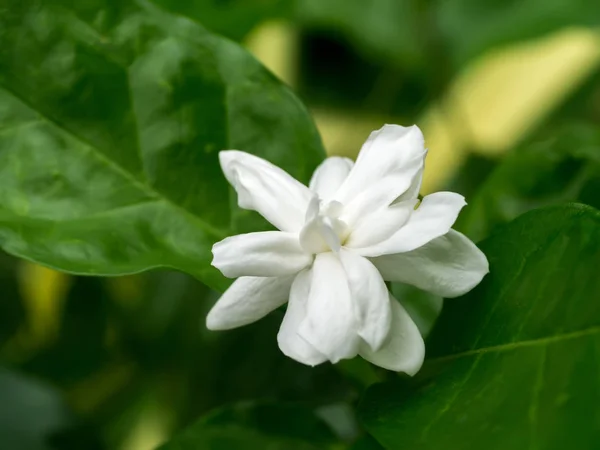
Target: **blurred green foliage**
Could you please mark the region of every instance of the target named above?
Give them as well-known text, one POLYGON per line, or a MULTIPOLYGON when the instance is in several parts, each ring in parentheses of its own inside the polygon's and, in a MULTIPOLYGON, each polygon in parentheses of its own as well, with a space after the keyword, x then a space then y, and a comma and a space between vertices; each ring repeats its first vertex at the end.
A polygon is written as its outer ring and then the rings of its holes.
MULTIPOLYGON (((579 412, 597 404, 597 373, 591 369, 592 343, 554 355, 555 366, 578 368, 555 376, 573 401, 537 407, 547 412, 537 427, 525 430, 527 407, 539 368, 503 358, 470 358, 424 373, 415 387, 359 360, 308 368, 281 355, 275 340, 282 314, 281 310, 246 328, 216 334, 204 330, 204 316, 219 295, 202 283, 221 289, 227 284, 208 264, 210 243, 234 230, 263 229, 265 221, 237 209, 218 167, 216 150, 234 147, 266 157, 305 182, 324 153, 310 115, 293 94, 237 44, 268 20, 282 20, 298 32, 298 93, 307 106, 339 108, 352 115, 378 114, 412 124, 446 93, 452 79, 478 57, 505 44, 544 36, 565 26, 599 26, 599 2, 589 0, 482 2, 467 0, 288 1, 282 0, 86 0, 0 0, 0 243, 8 252, 73 272, 121 274, 160 265, 188 272, 157 270, 116 279, 72 277, 65 294, 44 299, 55 304, 57 333, 39 330, 31 315, 37 304, 25 287, 42 281, 22 276, 27 263, 0 253, 0 448, 10 450, 105 449, 146 450, 174 437, 163 449, 329 449, 428 448, 461 448, 467 435, 481 448, 493 444, 518 448, 560 448, 565 435, 576 436, 573 449, 599 440, 598 419, 579 412), (441 418, 431 426, 432 440, 422 442, 419 433, 428 416, 437 412, 441 418), (448 409, 470 369, 479 380, 448 409), (366 392, 359 423, 353 411, 364 390, 373 383, 387 380, 366 392), (497 404, 477 397, 490 380, 497 404), (158 209, 169 210, 169 223, 156 223, 158 209), (492 414, 496 421, 493 434, 483 421, 492 414)), ((596 290, 580 280, 600 263, 596 233, 597 211, 549 209, 511 221, 532 209, 576 201, 600 208, 600 74, 597 70, 533 130, 525 140, 502 156, 469 156, 447 186, 466 195, 469 204, 456 226, 475 240, 485 240, 484 249, 498 268, 482 287, 445 309, 428 348, 437 356, 470 349, 485 318, 499 302, 498 321, 500 340, 482 340, 487 346, 519 342, 526 323, 551 316, 539 338, 576 330, 580 318, 597 325, 596 290), (515 254, 526 248, 544 255, 514 275, 515 254), (545 238, 554 232, 577 246, 546 245, 545 238), (508 277, 520 286, 505 294, 508 277), (571 286, 579 286, 576 296, 567 295, 571 286)), ((426 330, 434 323, 441 300, 402 286, 393 286, 426 330)), ((553 386, 546 399, 563 398, 553 386)))

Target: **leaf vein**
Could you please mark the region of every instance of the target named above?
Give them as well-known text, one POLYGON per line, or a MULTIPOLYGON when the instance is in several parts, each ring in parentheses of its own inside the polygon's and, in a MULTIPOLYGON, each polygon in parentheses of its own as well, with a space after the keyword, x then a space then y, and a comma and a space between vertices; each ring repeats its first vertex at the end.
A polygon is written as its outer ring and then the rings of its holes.
POLYGON ((544 346, 566 340, 577 339, 582 337, 600 334, 600 326, 594 326, 587 329, 540 338, 491 346, 483 348, 475 349, 435 358, 427 360, 428 363, 448 361, 463 357, 478 355, 489 353, 502 352, 525 347, 544 346))
POLYGON ((142 183, 131 173, 109 158, 93 144, 52 117, 40 111, 33 105, 4 84, 0 84, 8 93, 26 105, 42 119, 51 124, 57 127, 93 151, 90 153, 98 160, 127 180, 142 192, 151 197, 161 200, 166 204, 177 210, 195 221, 203 230, 219 239, 223 237, 222 232, 206 222, 199 216, 175 203, 172 200, 150 186, 142 183))

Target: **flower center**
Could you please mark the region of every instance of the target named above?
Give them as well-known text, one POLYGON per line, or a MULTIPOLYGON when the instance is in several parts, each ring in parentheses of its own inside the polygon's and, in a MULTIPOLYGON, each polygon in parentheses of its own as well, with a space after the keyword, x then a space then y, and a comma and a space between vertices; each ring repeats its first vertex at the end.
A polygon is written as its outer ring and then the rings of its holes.
POLYGON ((343 211, 343 205, 337 201, 322 202, 316 195, 311 201, 307 209, 306 214, 305 224, 300 233, 300 243, 304 250, 313 254, 331 251, 337 252, 349 235, 349 229, 346 223, 340 219, 343 211))

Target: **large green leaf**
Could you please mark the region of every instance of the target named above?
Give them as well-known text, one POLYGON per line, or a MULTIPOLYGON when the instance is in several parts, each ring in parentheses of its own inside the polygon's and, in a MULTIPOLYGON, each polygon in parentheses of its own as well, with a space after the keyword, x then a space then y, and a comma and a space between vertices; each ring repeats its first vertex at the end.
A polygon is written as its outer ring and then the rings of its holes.
POLYGON ((190 20, 171 15, 142 0, 118 2, 95 0, 89 2, 0 0, 0 36, 0 243, 7 252, 73 273, 115 275, 165 266, 185 271, 220 289, 227 283, 209 264, 211 244, 229 234, 246 228, 249 217, 229 208, 235 203, 217 162, 219 149, 238 148, 268 159, 305 181, 324 153, 310 116, 293 94, 238 45, 212 34, 190 20))
POLYGON ((501 229, 480 245, 490 260, 490 273, 479 287, 464 297, 447 302, 427 345, 428 359, 422 372, 413 380, 401 380, 375 385, 368 390, 360 406, 362 420, 368 431, 388 449, 523 449, 556 450, 593 448, 600 440, 600 412, 597 407, 600 397, 600 280, 597 273, 600 260, 600 212, 583 204, 542 209, 527 213, 501 229))

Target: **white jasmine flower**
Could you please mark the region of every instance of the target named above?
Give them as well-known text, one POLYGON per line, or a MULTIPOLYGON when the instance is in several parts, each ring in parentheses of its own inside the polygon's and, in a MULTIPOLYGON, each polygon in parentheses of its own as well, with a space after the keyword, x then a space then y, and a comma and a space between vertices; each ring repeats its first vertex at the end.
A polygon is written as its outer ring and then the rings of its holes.
POLYGON ((425 196, 419 203, 418 196, 426 153, 420 128, 387 125, 371 134, 354 163, 348 158, 328 157, 316 170, 307 188, 281 169, 258 157, 239 151, 222 151, 219 156, 224 175, 237 191, 239 207, 258 212, 279 230, 245 234, 227 238, 213 245, 214 265, 227 277, 238 278, 223 295, 208 314, 207 327, 214 330, 230 329, 254 322, 289 301, 277 338, 282 353, 312 367, 328 360, 334 363, 358 355, 378 366, 413 375, 420 369, 424 358, 424 342, 416 326, 401 304, 388 291, 384 280, 407 283, 445 297, 456 297, 472 289, 488 271, 488 263, 484 254, 465 236, 451 229, 465 201, 461 194, 440 192, 425 196))

